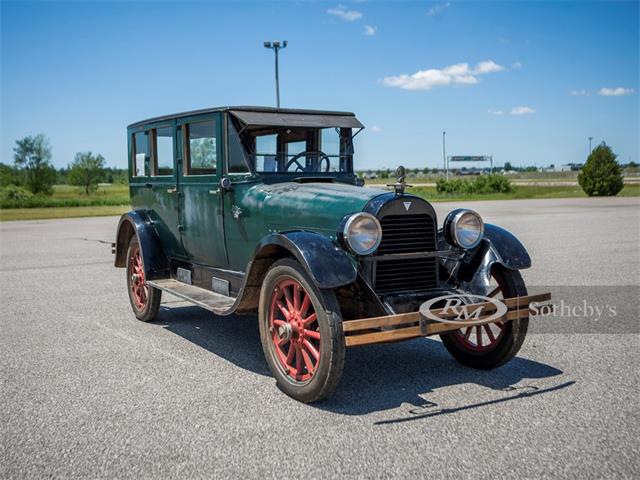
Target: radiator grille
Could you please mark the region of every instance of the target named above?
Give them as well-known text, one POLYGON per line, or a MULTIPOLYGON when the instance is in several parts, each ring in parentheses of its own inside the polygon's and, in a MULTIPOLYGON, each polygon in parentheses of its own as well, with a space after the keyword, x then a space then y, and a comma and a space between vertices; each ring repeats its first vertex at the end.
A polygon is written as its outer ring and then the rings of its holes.
POLYGON ((414 214, 410 215, 388 215, 379 220, 382 228, 382 237, 380 245, 377 251, 377 255, 381 255, 397 253, 411 253, 429 251, 433 251, 436 249, 435 242, 435 226, 432 217, 426 214, 414 214))
MULTIPOLYGON (((382 295, 405 293, 413 293, 427 290, 438 286, 437 266, 437 258, 385 259, 376 259, 375 282, 375 292, 382 295)), ((434 219, 429 214, 408 214, 406 215, 387 215, 380 219, 383 233, 381 243, 377 251, 376 256, 392 254, 428 252, 436 250, 435 227, 434 219)))

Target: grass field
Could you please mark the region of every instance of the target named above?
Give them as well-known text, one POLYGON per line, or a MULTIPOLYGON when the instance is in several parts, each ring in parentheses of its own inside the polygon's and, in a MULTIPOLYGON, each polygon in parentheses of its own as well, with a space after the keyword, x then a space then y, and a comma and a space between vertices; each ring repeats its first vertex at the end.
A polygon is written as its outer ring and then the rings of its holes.
MULTIPOLYGON (((51 198, 51 207, 0 209, 0 221, 23 220, 119 215, 129 209, 129 194, 127 185, 117 185, 101 187, 97 192, 88 196, 77 187, 63 186, 54 186, 54 193, 51 198), (81 206, 68 206, 68 204, 75 205, 81 206)), ((434 187, 422 187, 408 188, 406 192, 415 194, 433 202, 455 201, 496 200, 587 197, 579 186, 549 186, 527 185, 525 186, 514 186, 514 191, 510 193, 463 195, 455 195, 439 194, 434 187)), ((618 196, 640 196, 640 184, 627 184, 618 196)))
POLYGON ((0 209, 0 221, 29 220, 64 218, 85 217, 120 215, 131 208, 127 205, 121 206, 100 206, 78 207, 60 207, 38 208, 4 209, 0 209))
MULTIPOLYGON (((476 194, 470 195, 458 195, 442 194, 438 193, 435 187, 422 187, 408 188, 407 192, 416 194, 432 202, 455 201, 496 200, 529 199, 586 197, 586 195, 579 186, 544 186, 529 185, 525 186, 513 186, 513 192, 509 193, 476 194)), ((636 184, 630 185, 625 186, 618 196, 629 197, 640 196, 640 185, 636 184)))
POLYGON ((58 185, 54 186, 54 192, 51 198, 58 199, 100 199, 109 201, 114 200, 124 200, 127 204, 129 200, 129 187, 125 184, 115 184, 111 185, 100 186, 96 192, 87 196, 82 188, 68 185, 58 185))
POLYGON ((129 204, 129 194, 128 185, 117 184, 115 185, 107 185, 99 187, 95 192, 87 195, 82 188, 66 185, 55 185, 51 196, 37 195, 24 200, 11 200, 3 199, 0 203, 0 209, 27 208, 82 207, 105 206, 117 206, 129 204))
MULTIPOLYGON (((578 172, 572 171, 567 172, 524 172, 507 176, 512 183, 519 184, 553 183, 558 182, 565 183, 575 182, 577 186, 577 176, 578 172)), ((435 184, 437 180, 444 177, 441 175, 430 174, 422 177, 407 176, 406 181, 407 184, 435 184)), ((625 173, 625 183, 636 183, 640 182, 640 173, 635 169, 628 169, 625 173)), ((384 185, 394 183, 395 179, 393 175, 389 178, 385 179, 381 178, 371 179, 366 179, 366 185, 384 185)), ((476 176, 456 176, 452 178, 471 180, 476 176)))
POLYGON ((55 185, 51 196, 34 199, 30 208, 0 208, 0 221, 45 219, 50 218, 63 218, 118 215, 130 209, 129 204, 129 192, 128 185, 110 185, 102 186, 95 192, 87 196, 81 188, 67 185, 55 185))

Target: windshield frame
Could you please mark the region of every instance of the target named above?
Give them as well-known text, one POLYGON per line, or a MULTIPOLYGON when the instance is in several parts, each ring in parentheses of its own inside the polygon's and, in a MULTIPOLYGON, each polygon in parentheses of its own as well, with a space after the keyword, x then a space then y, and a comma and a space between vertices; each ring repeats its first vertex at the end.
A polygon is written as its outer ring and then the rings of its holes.
MULTIPOLYGON (((246 174, 228 171, 233 175, 247 175, 298 177, 302 178, 309 177, 355 177, 353 161, 354 152, 353 139, 362 129, 358 129, 354 134, 352 128, 328 127, 303 127, 275 126, 244 126, 231 115, 227 115, 227 152, 231 151, 230 146, 231 142, 239 141, 243 154, 243 160, 250 170, 246 174), (317 153, 321 148, 322 129, 334 128, 338 136, 339 154, 325 154, 331 159, 338 159, 344 156, 344 163, 339 159, 339 171, 305 171, 296 170, 283 171, 281 166, 294 157, 297 153, 278 152, 279 146, 297 141, 306 141, 306 148, 311 148, 303 151, 317 153), (256 151, 257 136, 277 135, 276 154, 256 151), (272 156, 276 156, 277 166, 276 171, 264 171, 257 168, 257 157, 272 156), (301 132, 306 134, 306 140, 300 140, 301 132), (289 136, 288 141, 284 141, 287 135, 289 136)), ((226 163, 227 168, 231 163, 229 157, 226 163)))

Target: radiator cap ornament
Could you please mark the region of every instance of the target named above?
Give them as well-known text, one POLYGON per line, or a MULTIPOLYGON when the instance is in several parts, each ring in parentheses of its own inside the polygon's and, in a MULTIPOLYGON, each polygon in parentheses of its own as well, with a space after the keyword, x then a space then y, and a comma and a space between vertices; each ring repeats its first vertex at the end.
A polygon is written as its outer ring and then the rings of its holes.
POLYGON ((389 184, 386 186, 393 186, 394 188, 395 194, 399 196, 403 195, 406 187, 411 187, 411 185, 407 185, 405 181, 406 175, 406 170, 404 166, 401 165, 397 167, 395 172, 396 180, 396 184, 389 184))

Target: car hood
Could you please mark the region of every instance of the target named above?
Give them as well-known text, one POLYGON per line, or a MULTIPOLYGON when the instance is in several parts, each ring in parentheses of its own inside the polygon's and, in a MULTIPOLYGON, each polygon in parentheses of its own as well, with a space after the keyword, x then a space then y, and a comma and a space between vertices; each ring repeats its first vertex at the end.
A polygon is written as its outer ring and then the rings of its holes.
POLYGON ((364 206, 373 198, 386 193, 385 189, 362 187, 339 183, 305 183, 287 182, 274 185, 266 185, 261 188, 265 194, 263 204, 265 223, 274 228, 323 230, 331 234, 335 233, 340 222, 345 215, 363 210, 364 206))

